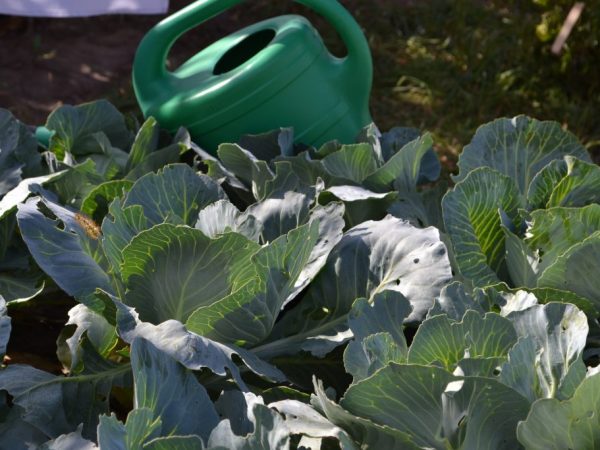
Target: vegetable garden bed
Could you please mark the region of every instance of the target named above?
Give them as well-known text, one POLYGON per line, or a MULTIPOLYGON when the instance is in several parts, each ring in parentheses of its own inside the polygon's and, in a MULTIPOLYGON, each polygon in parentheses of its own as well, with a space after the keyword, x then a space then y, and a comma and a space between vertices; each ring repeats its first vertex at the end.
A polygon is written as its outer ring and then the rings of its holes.
POLYGON ((439 179, 440 167, 430 134, 400 127, 381 134, 374 125, 365 128, 353 146, 331 142, 318 149, 294 145, 293 130, 283 129, 221 145, 215 158, 194 144, 184 129, 171 136, 149 119, 141 125, 102 101, 74 107, 62 106, 50 115, 45 126, 55 132, 48 149, 40 148, 30 130, 7 111, 0 112, 0 356, 6 354, 0 374, 0 448, 209 449, 592 449, 600 434, 599 317, 600 299, 600 171, 576 138, 557 124, 528 118, 500 119, 480 127, 460 156, 452 187, 439 179))

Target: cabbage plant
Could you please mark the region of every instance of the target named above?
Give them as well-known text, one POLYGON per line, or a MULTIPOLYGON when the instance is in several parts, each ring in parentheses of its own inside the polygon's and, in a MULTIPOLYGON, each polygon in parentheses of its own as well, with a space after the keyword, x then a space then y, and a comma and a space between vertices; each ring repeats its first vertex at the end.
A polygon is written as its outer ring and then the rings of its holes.
POLYGON ((60 108, 49 116, 46 126, 53 133, 48 148, 39 147, 29 129, 4 110, 0 116, 0 314, 0 356, 9 355, 0 371, 0 448, 81 449, 516 449, 591 449, 599 436, 598 311, 599 173, 579 141, 557 124, 524 117, 498 120, 481 127, 463 151, 452 187, 439 179, 440 167, 430 134, 400 126, 382 134, 374 124, 366 127, 353 145, 330 142, 318 149, 295 144, 293 130, 284 128, 222 144, 214 157, 193 143, 184 129, 171 137, 151 117, 141 125, 104 101, 60 108), (58 301, 71 305, 56 345, 62 374, 11 361, 11 332, 24 307, 50 306, 58 301))

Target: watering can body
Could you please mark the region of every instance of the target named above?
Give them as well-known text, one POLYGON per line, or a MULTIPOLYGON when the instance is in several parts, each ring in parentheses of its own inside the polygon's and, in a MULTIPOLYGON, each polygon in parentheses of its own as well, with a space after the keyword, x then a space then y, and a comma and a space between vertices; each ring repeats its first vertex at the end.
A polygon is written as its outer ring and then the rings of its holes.
POLYGON ((367 42, 358 25, 347 11, 335 0, 298 0, 322 15, 332 23, 346 44, 348 55, 342 59, 330 54, 314 27, 303 17, 295 15, 280 16, 252 25, 210 45, 172 72, 166 69, 165 61, 172 45, 183 33, 243 0, 200 0, 162 21, 146 35, 139 47, 134 61, 133 82, 138 101, 145 116, 154 116, 162 126, 173 131, 182 125, 188 129, 193 139, 207 151, 214 152, 220 143, 237 141, 242 134, 257 134, 281 127, 294 126, 296 141, 317 146, 334 138, 342 142, 352 142, 362 127, 371 122, 368 106, 372 77, 372 62, 367 42))

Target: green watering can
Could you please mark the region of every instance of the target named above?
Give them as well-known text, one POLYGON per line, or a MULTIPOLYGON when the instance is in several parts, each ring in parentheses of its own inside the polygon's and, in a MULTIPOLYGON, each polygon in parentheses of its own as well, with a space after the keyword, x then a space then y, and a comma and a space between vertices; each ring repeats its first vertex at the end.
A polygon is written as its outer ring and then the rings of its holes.
POLYGON ((184 33, 241 2, 243 0, 199 0, 162 21, 147 33, 137 49, 133 69, 133 84, 139 104, 145 116, 154 116, 163 127, 173 131, 183 125, 189 130, 193 139, 206 150, 214 153, 219 143, 236 141, 242 134, 257 134, 281 127, 294 126, 296 141, 316 146, 333 139, 346 143, 353 142, 362 127, 371 122, 368 105, 372 79, 372 60, 367 42, 354 18, 335 0, 296 0, 312 9, 332 23, 347 47, 348 55, 342 59, 330 54, 314 27, 303 16, 289 15, 272 18, 252 25, 214 43, 194 56, 173 72, 166 69, 166 59, 173 44, 184 33))

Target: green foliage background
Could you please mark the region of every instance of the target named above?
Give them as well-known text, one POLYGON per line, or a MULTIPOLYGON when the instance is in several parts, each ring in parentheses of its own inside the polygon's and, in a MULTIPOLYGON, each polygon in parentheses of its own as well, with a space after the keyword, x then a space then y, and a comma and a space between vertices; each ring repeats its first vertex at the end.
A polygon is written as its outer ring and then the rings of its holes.
POLYGON ((450 171, 459 152, 479 125, 497 117, 527 114, 541 119, 558 121, 580 138, 598 163, 600 152, 600 65, 600 9, 597 2, 588 2, 561 55, 551 54, 550 46, 574 2, 567 0, 491 0, 487 1, 459 0, 402 1, 394 0, 380 0, 372 2, 357 2, 353 12, 367 33, 375 61, 375 80, 372 108, 375 121, 385 130, 398 123, 429 130, 434 134, 439 150, 448 159, 450 171))

